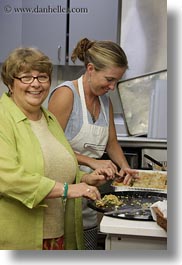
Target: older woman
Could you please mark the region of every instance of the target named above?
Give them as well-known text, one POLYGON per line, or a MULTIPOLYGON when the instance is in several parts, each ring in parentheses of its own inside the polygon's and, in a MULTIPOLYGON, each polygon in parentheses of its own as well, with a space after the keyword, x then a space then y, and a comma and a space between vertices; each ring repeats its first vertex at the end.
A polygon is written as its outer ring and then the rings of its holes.
POLYGON ((48 57, 38 50, 33 48, 18 48, 11 52, 3 64, 1 76, 4 83, 8 88, 9 92, 3 94, 0 100, 0 216, 0 249, 83 249, 82 235, 81 196, 95 200, 100 198, 100 194, 94 185, 99 185, 105 181, 105 174, 108 179, 113 177, 112 171, 101 169, 95 171, 90 175, 80 171, 74 154, 60 126, 55 117, 41 106, 49 93, 51 81, 52 65, 48 57))

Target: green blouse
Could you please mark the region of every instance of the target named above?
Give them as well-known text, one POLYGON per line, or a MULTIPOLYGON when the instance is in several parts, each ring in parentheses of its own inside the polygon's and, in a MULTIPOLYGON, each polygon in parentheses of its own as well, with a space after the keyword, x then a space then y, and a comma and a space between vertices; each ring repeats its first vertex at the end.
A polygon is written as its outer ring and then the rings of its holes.
MULTIPOLYGON (((45 205, 44 199, 51 190, 55 184, 54 180, 45 177, 44 172, 44 163, 41 148, 38 140, 32 130, 28 119, 24 114, 9 97, 5 92, 0 99, 0 249, 13 250, 41 250, 43 237, 43 213, 45 205)), ((83 244, 82 209, 81 198, 76 199, 68 199, 65 214, 65 229, 64 233, 66 249, 83 249, 83 244)), ((64 133, 55 117, 48 111, 42 108, 48 124, 48 128, 58 141, 60 141, 74 158, 76 163, 76 159, 74 153, 67 140, 64 133)), ((84 172, 79 171, 78 164, 77 165, 77 171, 75 183, 79 183, 84 172)))

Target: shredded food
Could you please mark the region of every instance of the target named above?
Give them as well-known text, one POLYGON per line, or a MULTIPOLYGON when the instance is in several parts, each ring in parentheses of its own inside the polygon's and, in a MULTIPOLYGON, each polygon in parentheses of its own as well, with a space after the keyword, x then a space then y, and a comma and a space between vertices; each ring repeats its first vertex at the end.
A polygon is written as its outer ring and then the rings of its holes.
POLYGON ((122 203, 121 199, 120 201, 118 197, 112 194, 108 194, 110 195, 105 195, 101 200, 97 200, 96 202, 96 206, 99 207, 103 207, 109 205, 111 205, 120 206, 122 203))
MULTIPOLYGON (((133 179, 129 186, 135 188, 144 188, 161 189, 166 190, 167 188, 167 171, 166 173, 154 172, 156 171, 150 172, 140 172, 139 170, 139 178, 133 179)), ((127 185, 125 185, 116 181, 114 181, 113 184, 115 186, 120 186, 127 187, 127 185)))

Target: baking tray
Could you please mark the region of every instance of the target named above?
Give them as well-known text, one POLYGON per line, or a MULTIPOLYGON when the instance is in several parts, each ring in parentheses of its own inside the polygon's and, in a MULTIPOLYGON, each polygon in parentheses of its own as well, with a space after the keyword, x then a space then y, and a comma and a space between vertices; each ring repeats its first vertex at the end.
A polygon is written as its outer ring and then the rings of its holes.
POLYGON ((116 207, 115 205, 107 205, 103 207, 100 207, 96 206, 96 202, 91 200, 88 200, 88 207, 89 207, 108 216, 116 218, 127 219, 132 220, 153 221, 152 214, 151 216, 150 206, 154 203, 158 201, 162 201, 167 199, 167 194, 165 193, 161 193, 150 191, 151 192, 141 191, 112 191, 114 192, 105 193, 101 194, 101 198, 102 198, 106 195, 112 194, 116 196, 122 201, 122 205, 116 207))
POLYGON ((148 134, 150 105, 152 92, 155 85, 155 81, 158 79, 162 79, 167 80, 167 70, 161 71, 125 80, 118 82, 117 87, 120 98, 122 111, 125 124, 127 131, 130 136, 145 136, 148 134))
MULTIPOLYGON (((148 188, 144 187, 135 187, 126 185, 120 186, 118 182, 118 185, 114 185, 116 184, 113 182, 112 181, 111 186, 114 190, 115 191, 146 191, 146 192, 148 191, 164 193, 167 193, 167 186, 166 184, 166 189, 161 189, 153 187, 148 188)), ((154 180, 155 178, 155 177, 163 175, 166 176, 166 182, 167 180, 167 171, 149 170, 137 170, 138 173, 140 177, 147 175, 145 176, 153 177, 154 180)))

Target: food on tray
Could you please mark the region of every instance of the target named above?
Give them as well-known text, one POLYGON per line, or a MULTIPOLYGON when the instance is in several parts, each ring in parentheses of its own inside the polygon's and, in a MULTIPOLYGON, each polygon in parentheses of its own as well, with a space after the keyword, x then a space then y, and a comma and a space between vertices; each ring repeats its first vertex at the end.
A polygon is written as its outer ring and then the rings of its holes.
POLYGON ((103 207, 109 205, 111 205, 120 206, 122 203, 121 199, 120 201, 118 197, 112 194, 108 194, 110 195, 105 195, 101 200, 97 200, 96 202, 96 206, 99 207, 103 207))
POLYGON ((138 171, 139 177, 140 178, 133 179, 132 183, 130 185, 126 185, 121 182, 122 183, 116 182, 118 181, 113 181, 113 186, 125 187, 140 188, 159 189, 166 190, 167 188, 167 172, 151 171, 153 172, 147 171, 138 171))

